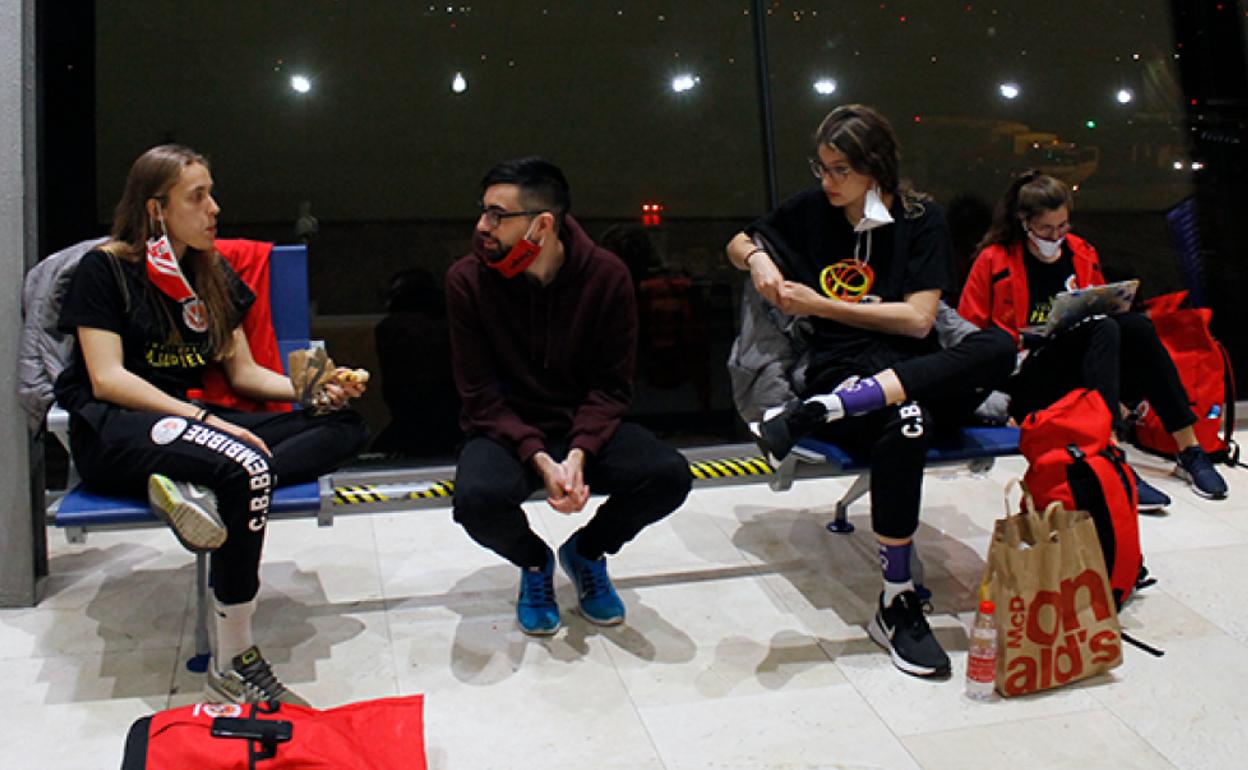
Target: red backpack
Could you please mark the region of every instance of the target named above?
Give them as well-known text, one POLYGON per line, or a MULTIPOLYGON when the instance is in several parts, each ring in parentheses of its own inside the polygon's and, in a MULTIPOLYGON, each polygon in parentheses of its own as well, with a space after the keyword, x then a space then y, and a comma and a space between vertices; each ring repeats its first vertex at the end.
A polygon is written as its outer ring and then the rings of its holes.
POLYGON ((1080 388, 1074 390, 1047 408, 1028 415, 1021 425, 1019 447, 1029 464, 1023 481, 1040 510, 1056 499, 1069 509, 1087 510, 1095 523, 1116 605, 1121 607, 1136 587, 1146 585, 1147 573, 1143 566, 1138 525, 1138 498, 1134 474, 1127 464, 1122 450, 1110 442, 1112 417, 1098 391, 1080 388))
MULTIPOLYGON (((1183 291, 1152 298, 1146 306, 1159 338, 1173 360, 1197 421, 1193 427, 1201 446, 1211 459, 1234 465, 1238 459, 1238 447, 1231 438, 1234 422, 1235 387, 1232 369, 1225 348, 1212 337, 1209 328, 1212 312, 1209 308, 1180 308, 1188 293, 1183 291)), ((1178 452, 1177 445, 1146 400, 1136 408, 1133 442, 1143 450, 1172 457, 1178 452)))

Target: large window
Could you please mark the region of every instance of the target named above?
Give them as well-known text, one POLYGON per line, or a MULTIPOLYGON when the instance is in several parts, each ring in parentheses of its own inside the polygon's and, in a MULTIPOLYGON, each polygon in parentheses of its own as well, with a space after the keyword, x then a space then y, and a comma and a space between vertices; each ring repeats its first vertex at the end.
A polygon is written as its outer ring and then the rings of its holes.
POLYGON ((723 365, 733 328, 733 280, 721 248, 741 222, 766 208, 751 21, 739 3, 674 3, 494 2, 449 5, 310 2, 161 3, 102 0, 97 5, 99 218, 105 222, 130 160, 153 142, 176 140, 211 155, 227 234, 284 241, 309 232, 315 332, 327 340, 332 356, 378 371, 380 380, 361 406, 381 440, 377 450, 428 456, 448 455, 456 438, 444 319, 439 318, 441 276, 469 247, 480 178, 491 165, 505 158, 538 153, 562 165, 572 185, 573 211, 594 237, 615 247, 634 269, 643 334, 634 414, 640 419, 698 440, 724 440, 736 432, 723 365))
MULTIPOLYGON (((681 444, 743 439, 732 405, 724 362, 733 337, 742 276, 727 265, 722 248, 731 235, 769 206, 752 1, 602 2, 345 3, 328 0, 231 0, 211 3, 99 0, 84 22, 94 26, 95 227, 107 224, 129 162, 151 144, 177 140, 210 155, 218 187, 224 236, 309 242, 314 332, 340 361, 370 368, 378 377, 361 407, 379 440, 374 449, 385 460, 448 458, 458 438, 440 281, 448 266, 469 249, 480 177, 494 162, 539 153, 564 167, 572 186, 574 216, 630 264, 639 297, 641 344, 634 416, 681 444)), ((1079 187, 1073 227, 1097 246, 1109 272, 1140 274, 1149 295, 1180 286, 1163 213, 1190 196, 1202 170, 1190 152, 1169 3, 1153 0, 1102 3, 816 2, 763 4, 779 195, 785 197, 812 183, 806 163, 812 132, 828 109, 848 101, 872 104, 892 119, 903 143, 903 173, 946 206, 963 270, 1011 173, 1040 167, 1079 187)))
POLYGON ((1178 272, 1165 230, 1164 212, 1191 194, 1194 168, 1189 157, 1168 2, 1160 0, 1106 3, 887 2, 852 5, 828 0, 804 3, 800 10, 777 6, 767 18, 775 101, 779 177, 783 196, 814 183, 806 169, 813 131, 829 108, 847 102, 867 103, 883 111, 895 125, 903 146, 903 174, 946 206, 961 268, 965 269, 995 203, 1013 174, 1034 167, 1068 181, 1078 192, 1074 229, 1099 248, 1108 270, 1140 275, 1149 294, 1178 287, 1178 272))

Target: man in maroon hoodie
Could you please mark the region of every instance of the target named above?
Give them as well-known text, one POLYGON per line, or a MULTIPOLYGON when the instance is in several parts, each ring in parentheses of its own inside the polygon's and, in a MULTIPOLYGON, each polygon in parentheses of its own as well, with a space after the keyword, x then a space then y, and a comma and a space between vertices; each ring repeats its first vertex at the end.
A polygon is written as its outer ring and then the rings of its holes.
POLYGON ((610 495, 591 519, 558 549, 558 559, 576 587, 581 614, 593 623, 611 625, 623 622, 625 610, 607 575, 605 554, 613 554, 646 526, 666 516, 684 501, 692 482, 684 457, 641 427, 621 421, 630 404, 637 336, 635 299, 627 267, 613 254, 595 245, 569 214, 570 196, 564 173, 546 160, 530 157, 500 163, 482 179, 482 212, 476 224, 472 253, 455 262, 445 277, 454 375, 463 406, 460 423, 467 437, 459 456, 455 482, 454 517, 475 540, 521 568, 517 621, 526 634, 551 635, 560 627, 560 617, 553 588, 554 553, 531 529, 520 503, 544 486, 550 507, 569 516, 583 511, 592 489, 610 495))

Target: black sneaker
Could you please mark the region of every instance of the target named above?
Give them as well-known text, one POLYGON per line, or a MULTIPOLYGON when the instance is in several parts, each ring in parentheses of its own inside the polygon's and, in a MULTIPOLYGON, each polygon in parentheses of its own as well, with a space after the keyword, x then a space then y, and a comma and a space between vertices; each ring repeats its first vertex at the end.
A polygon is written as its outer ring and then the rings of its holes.
POLYGON ((226 702, 239 703, 278 702, 308 707, 309 703, 290 690, 276 678, 269 663, 265 660, 257 647, 253 645, 235 657, 225 671, 219 671, 215 659, 209 666, 206 685, 210 693, 226 702))
POLYGON ((932 632, 923 613, 922 603, 914 590, 909 590, 897 595, 888 607, 883 607, 883 593, 881 593, 877 612, 868 627, 868 633, 874 641, 889 651, 894 665, 905 673, 920 677, 948 677, 951 670, 950 661, 932 632))
POLYGON ((1227 495, 1228 490, 1226 482, 1214 467, 1212 462, 1200 446, 1191 446, 1181 451, 1177 457, 1178 465, 1175 471, 1176 475, 1187 481, 1196 493, 1204 497, 1217 500, 1224 499, 1227 495))
POLYGON ((760 448, 767 454, 774 464, 778 464, 788 455, 797 442, 824 423, 827 411, 823 404, 817 401, 803 401, 795 399, 780 408, 767 411, 762 422, 751 424, 750 428, 755 435, 760 448))

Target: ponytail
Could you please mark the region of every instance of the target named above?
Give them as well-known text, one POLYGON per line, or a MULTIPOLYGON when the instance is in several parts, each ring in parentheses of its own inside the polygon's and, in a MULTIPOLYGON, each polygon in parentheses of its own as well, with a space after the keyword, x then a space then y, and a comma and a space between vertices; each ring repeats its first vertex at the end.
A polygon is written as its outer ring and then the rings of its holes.
POLYGON ((991 226, 977 247, 977 252, 993 245, 1009 246, 1024 240, 1026 234, 1022 222, 1062 207, 1073 213, 1074 201, 1071 189, 1061 180, 1033 169, 1024 172, 1014 179, 1003 198, 997 204, 991 226))

